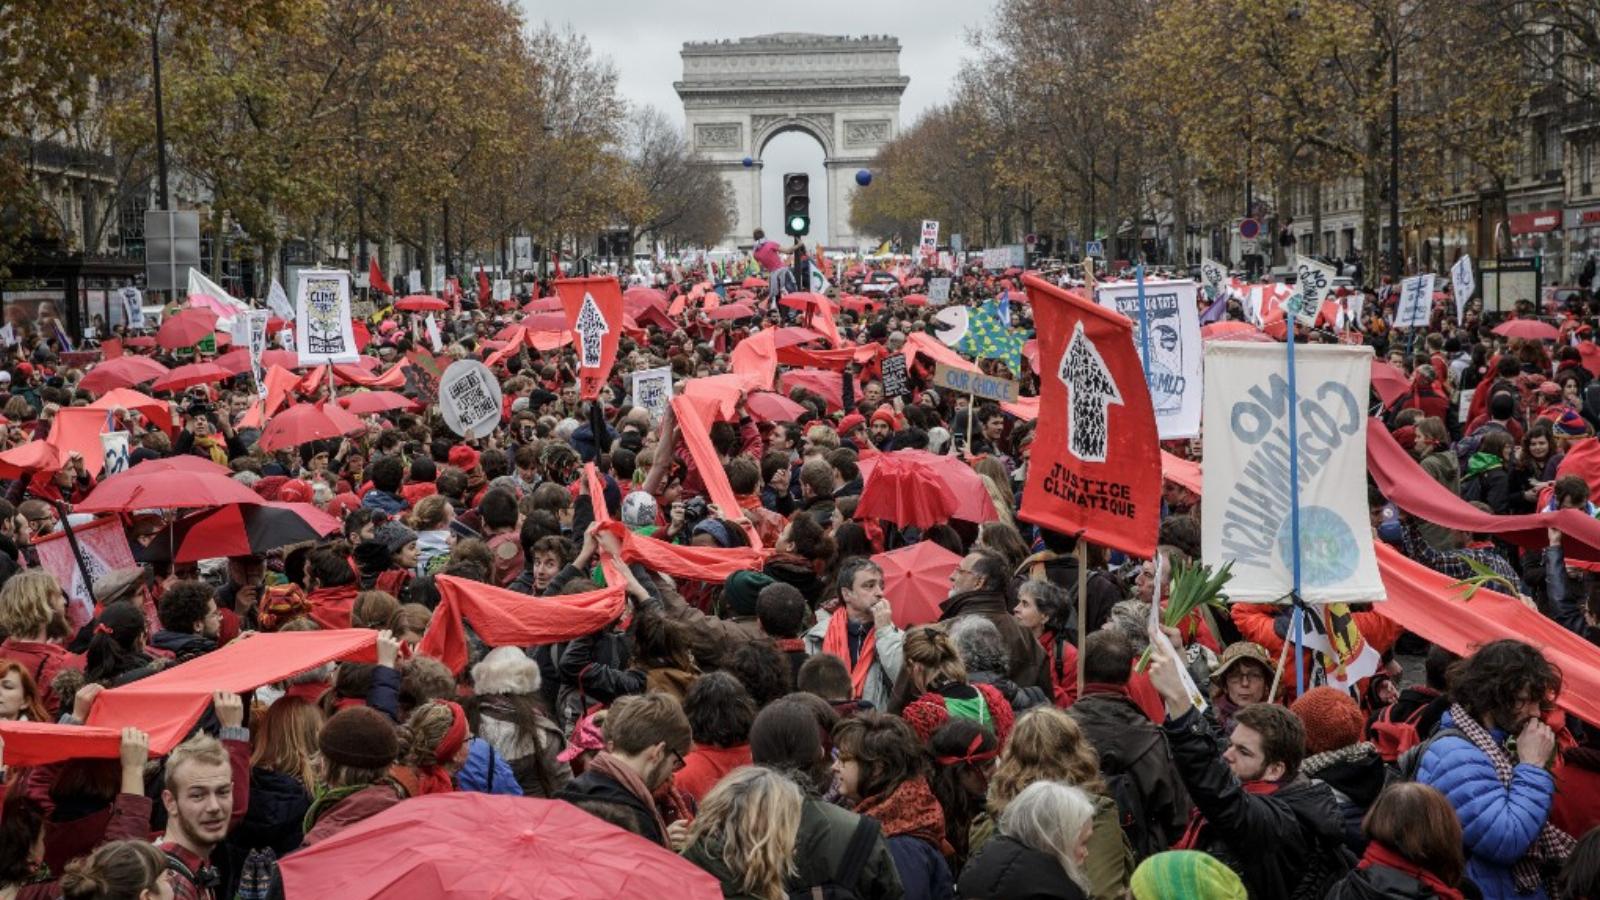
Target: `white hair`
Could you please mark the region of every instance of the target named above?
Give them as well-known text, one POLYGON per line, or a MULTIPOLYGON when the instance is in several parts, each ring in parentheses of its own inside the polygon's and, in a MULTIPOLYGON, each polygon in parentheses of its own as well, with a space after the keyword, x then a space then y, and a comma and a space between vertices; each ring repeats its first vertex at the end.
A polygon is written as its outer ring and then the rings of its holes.
POLYGON ((541 682, 538 665, 516 646, 505 646, 493 649, 471 669, 475 693, 480 694, 532 694, 539 690, 541 682))
POLYGON ((1001 833, 1033 849, 1055 857, 1068 877, 1080 887, 1088 890, 1088 880, 1075 860, 1079 837, 1095 816, 1094 804, 1087 794, 1079 788, 1055 781, 1038 781, 1028 786, 1006 805, 1000 816, 998 828, 1001 833))
POLYGON ((569 418, 563 418, 555 427, 553 431, 552 437, 559 442, 570 443, 572 436, 575 432, 582 424, 577 419, 569 418))
POLYGON ((951 433, 945 428, 941 426, 934 426, 928 430, 928 451, 936 455, 943 454, 951 439, 951 433))
POLYGON ((261 479, 262 476, 252 471, 242 471, 233 473, 232 478, 244 486, 250 488, 254 488, 261 479))

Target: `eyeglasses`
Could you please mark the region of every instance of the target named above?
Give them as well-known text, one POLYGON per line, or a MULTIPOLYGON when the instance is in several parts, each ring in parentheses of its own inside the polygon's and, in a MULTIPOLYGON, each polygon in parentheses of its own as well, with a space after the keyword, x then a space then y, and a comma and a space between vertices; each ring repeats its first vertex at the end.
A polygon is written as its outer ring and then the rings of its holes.
POLYGON ((677 750, 668 748, 674 759, 674 771, 680 771, 686 767, 686 761, 684 755, 677 750))

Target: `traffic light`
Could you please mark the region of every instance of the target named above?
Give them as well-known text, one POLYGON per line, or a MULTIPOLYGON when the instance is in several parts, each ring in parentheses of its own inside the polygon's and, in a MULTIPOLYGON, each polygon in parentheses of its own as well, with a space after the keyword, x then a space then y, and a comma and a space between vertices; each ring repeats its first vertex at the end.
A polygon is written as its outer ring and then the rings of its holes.
POLYGON ((809 205, 809 175, 802 173, 791 173, 784 176, 784 192, 785 232, 789 235, 798 237, 808 234, 810 222, 809 205))

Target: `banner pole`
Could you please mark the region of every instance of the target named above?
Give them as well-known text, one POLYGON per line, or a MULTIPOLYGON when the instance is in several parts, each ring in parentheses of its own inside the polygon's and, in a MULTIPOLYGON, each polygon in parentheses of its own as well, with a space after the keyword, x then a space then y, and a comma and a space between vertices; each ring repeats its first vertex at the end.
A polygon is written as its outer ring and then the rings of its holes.
POLYGON ((975 402, 975 393, 968 391, 968 400, 965 435, 965 451, 967 456, 971 457, 971 437, 973 418, 973 413, 975 402))
POLYGON ((1076 542, 1077 572, 1077 673, 1077 683, 1080 696, 1083 689, 1085 675, 1086 655, 1083 650, 1086 631, 1087 601, 1087 545, 1085 537, 1080 533, 1076 542))
POLYGON ((1141 359, 1146 382, 1149 383, 1151 370, 1149 332, 1149 321, 1145 290, 1144 265, 1142 261, 1136 267, 1137 294, 1139 315, 1139 335, 1141 359))
POLYGON ((1304 637, 1301 610, 1302 573, 1299 510, 1299 471, 1297 437, 1297 408, 1298 402, 1295 357, 1295 313, 1291 312, 1286 321, 1288 404, 1288 437, 1290 513, 1292 559, 1292 600, 1295 605, 1293 624, 1294 634, 1297 696, 1303 695, 1305 687, 1305 674, 1303 664, 1304 637))

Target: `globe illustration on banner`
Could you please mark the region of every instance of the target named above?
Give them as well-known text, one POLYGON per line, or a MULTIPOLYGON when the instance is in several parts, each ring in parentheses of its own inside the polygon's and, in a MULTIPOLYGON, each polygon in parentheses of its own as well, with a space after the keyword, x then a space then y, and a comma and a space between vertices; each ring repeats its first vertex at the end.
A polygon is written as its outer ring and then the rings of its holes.
MULTIPOLYGON (((1334 511, 1322 506, 1302 507, 1300 514, 1301 575, 1302 587, 1324 587, 1337 584, 1353 576, 1360 555, 1355 536, 1348 524, 1334 511)), ((1294 563, 1291 521, 1286 518, 1277 536, 1279 554, 1284 567, 1292 571, 1294 563)))
POLYGON ((864 187, 870 185, 873 177, 869 170, 863 169, 855 172, 855 180, 858 185, 864 187))

